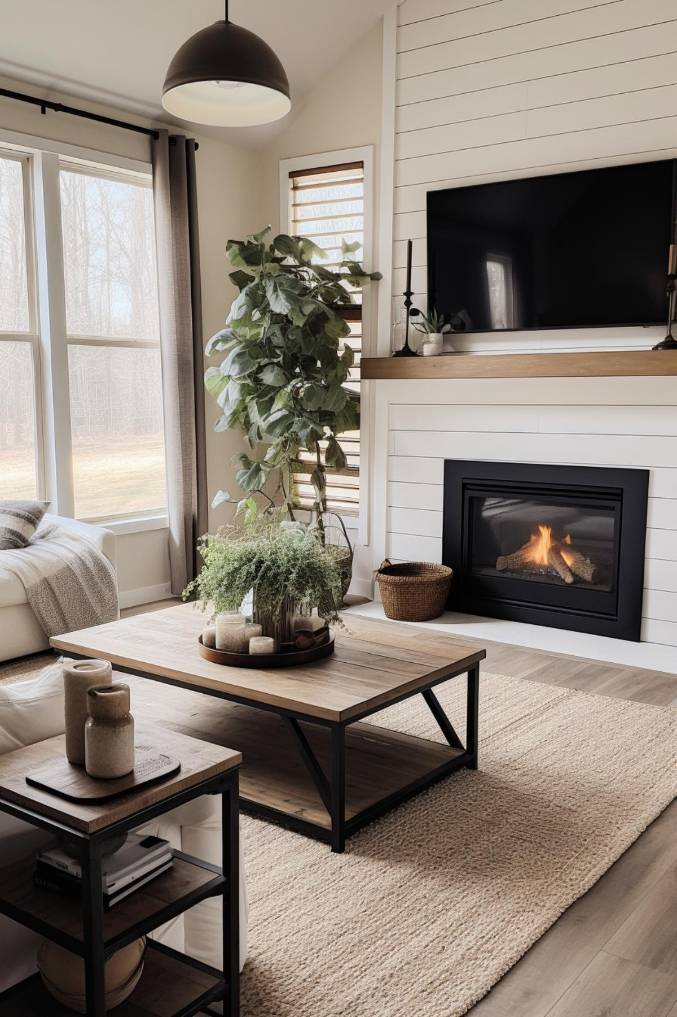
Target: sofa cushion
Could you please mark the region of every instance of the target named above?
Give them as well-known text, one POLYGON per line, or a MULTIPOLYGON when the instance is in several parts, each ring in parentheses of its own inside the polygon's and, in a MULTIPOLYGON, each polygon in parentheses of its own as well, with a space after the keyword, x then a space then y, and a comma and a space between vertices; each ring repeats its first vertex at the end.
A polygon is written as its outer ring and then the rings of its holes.
POLYGON ((28 545, 49 506, 49 502, 13 500, 0 501, 0 550, 19 549, 28 545))
POLYGON ((64 689, 61 662, 57 661, 44 669, 35 679, 0 685, 0 754, 64 733, 64 689))
POLYGON ((12 607, 22 605, 27 605, 27 599, 25 589, 21 581, 16 574, 6 569, 2 568, 2 562, 3 554, 0 550, 0 608, 12 607))
MULTIPOLYGON (((64 702, 61 664, 56 662, 43 670, 35 679, 0 685, 0 754, 61 734, 64 729, 64 702)), ((0 916, 0 942, 2 946, 2 962, 0 966, 0 992, 36 971, 36 955, 40 939, 37 934, 15 923, 4 916, 0 916)), ((0 812, 0 853, 3 864, 10 864, 43 846, 49 835, 33 826, 0 812)))

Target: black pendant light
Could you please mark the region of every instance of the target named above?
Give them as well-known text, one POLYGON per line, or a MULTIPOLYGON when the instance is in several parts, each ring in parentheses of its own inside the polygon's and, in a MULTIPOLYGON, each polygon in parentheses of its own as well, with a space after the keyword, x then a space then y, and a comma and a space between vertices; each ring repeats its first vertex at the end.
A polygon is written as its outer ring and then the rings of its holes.
POLYGON ((291 108, 289 83, 282 64, 272 49, 257 35, 230 22, 227 0, 225 4, 225 18, 196 33, 177 51, 169 67, 163 89, 162 105, 171 114, 194 123, 216 126, 254 126, 272 122, 286 115, 291 108))

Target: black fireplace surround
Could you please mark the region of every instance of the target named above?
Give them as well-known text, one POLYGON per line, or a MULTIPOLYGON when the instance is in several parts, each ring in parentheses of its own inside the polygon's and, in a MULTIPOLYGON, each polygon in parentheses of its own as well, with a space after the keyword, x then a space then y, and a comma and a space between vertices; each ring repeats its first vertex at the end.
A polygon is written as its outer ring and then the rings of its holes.
POLYGON ((455 569, 448 607, 452 610, 640 641, 649 471, 644 470, 474 461, 446 460, 444 478, 443 562, 455 569))

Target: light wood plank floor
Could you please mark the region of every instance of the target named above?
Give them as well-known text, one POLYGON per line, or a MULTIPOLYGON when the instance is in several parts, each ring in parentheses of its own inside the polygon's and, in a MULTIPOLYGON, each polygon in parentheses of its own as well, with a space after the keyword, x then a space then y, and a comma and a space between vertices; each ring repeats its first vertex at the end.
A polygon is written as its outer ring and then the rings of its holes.
MULTIPOLYGON (((677 803, 672 804, 584 897, 579 899, 470 1013, 467 1017, 677 1017, 677 803)), ((486 671, 662 706, 677 704, 677 676, 639 669, 599 663, 498 644, 487 644, 486 671)))

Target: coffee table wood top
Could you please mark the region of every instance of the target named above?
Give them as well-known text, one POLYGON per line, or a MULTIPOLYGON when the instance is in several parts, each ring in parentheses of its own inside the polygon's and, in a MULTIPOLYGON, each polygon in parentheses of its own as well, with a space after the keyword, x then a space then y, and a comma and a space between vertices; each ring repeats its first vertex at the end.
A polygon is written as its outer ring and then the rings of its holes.
POLYGON ((95 833, 201 783, 238 767, 243 759, 238 751, 209 743, 152 725, 137 725, 135 744, 151 745, 179 760, 182 764, 179 772, 157 784, 151 784, 112 800, 87 804, 67 800, 26 783, 26 775, 45 769, 52 760, 65 758, 65 736, 58 736, 0 755, 0 798, 29 810, 36 814, 62 823, 71 829, 90 834, 95 833))
POLYGON ((336 629, 336 648, 334 656, 300 667, 266 670, 234 668, 212 663, 198 655, 197 640, 206 618, 193 604, 186 604, 51 638, 52 646, 66 653, 105 658, 119 667, 189 686, 197 691, 219 693, 249 702, 292 711, 297 714, 338 723, 346 722, 369 714, 434 682, 462 673, 486 657, 485 649, 434 639, 435 650, 429 648, 427 634, 418 629, 371 620, 355 615, 344 615, 345 630, 336 629))

